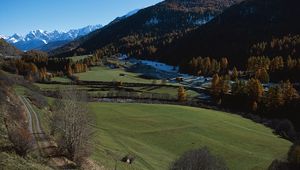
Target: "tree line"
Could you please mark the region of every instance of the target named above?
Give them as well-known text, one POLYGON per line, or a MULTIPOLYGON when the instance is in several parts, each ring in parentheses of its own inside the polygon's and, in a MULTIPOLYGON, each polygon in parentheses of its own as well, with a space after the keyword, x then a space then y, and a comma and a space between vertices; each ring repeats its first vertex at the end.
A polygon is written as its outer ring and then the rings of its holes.
POLYGON ((259 122, 261 121, 259 117, 273 119, 282 119, 282 121, 271 123, 273 122, 268 123, 272 128, 276 130, 278 134, 288 139, 293 140, 297 139, 298 137, 295 127, 299 130, 299 120, 297 119, 297 115, 295 111, 300 110, 299 104, 300 102, 300 96, 298 91, 296 90, 291 82, 287 80, 286 81, 282 81, 278 84, 270 87, 264 87, 262 83, 258 79, 254 78, 247 80, 237 80, 230 85, 229 82, 229 78, 225 76, 218 76, 217 74, 213 76, 210 92, 213 96, 216 103, 220 106, 233 110, 251 113, 255 115, 260 116, 255 118, 259 122), (289 121, 284 119, 289 119, 289 121), (293 124, 290 122, 292 120, 293 124))
POLYGON ((198 58, 194 58, 186 64, 183 64, 180 68, 181 71, 194 75, 201 76, 211 76, 215 74, 225 74, 228 72, 229 68, 229 62, 227 58, 225 57, 220 59, 219 61, 215 59, 208 57, 196 57, 198 58))
POLYGON ((74 74, 88 71, 89 67, 93 65, 96 61, 96 57, 89 57, 75 62, 68 58, 49 58, 47 54, 39 51, 31 51, 23 53, 22 58, 18 59, 13 59, 5 61, 3 65, 3 70, 10 72, 20 75, 24 76, 27 80, 32 81, 50 81, 52 77, 59 76, 67 76, 71 77, 74 74))

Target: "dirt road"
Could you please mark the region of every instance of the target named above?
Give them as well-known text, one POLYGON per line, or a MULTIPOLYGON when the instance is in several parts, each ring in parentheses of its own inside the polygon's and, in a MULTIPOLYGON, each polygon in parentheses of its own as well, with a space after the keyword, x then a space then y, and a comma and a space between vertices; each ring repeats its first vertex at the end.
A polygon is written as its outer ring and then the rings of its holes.
POLYGON ((62 169, 72 167, 76 166, 75 165, 75 163, 69 160, 65 157, 63 156, 59 156, 58 149, 56 143, 52 140, 49 137, 43 130, 39 120, 38 114, 36 112, 33 108, 29 101, 26 97, 20 96, 20 99, 24 105, 26 109, 28 116, 29 130, 33 135, 35 139, 36 149, 38 149, 41 157, 49 159, 48 164, 52 167, 56 169, 62 169))

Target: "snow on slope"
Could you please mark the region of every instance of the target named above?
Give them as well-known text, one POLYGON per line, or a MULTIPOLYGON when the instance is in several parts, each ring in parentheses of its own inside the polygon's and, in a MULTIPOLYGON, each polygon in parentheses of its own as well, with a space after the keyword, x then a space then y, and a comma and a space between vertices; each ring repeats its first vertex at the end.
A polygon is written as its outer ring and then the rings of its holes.
POLYGON ((176 74, 179 70, 179 68, 177 67, 173 67, 175 66, 168 65, 164 63, 154 61, 146 60, 139 60, 141 63, 142 64, 151 66, 159 70, 170 72, 176 72, 176 74))

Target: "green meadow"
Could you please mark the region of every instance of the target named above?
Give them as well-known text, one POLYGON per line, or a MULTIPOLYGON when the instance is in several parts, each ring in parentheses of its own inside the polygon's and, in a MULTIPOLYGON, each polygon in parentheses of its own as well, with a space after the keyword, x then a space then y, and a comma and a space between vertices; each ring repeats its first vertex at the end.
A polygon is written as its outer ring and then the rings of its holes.
POLYGON ((290 147, 291 143, 274 135, 271 129, 236 115, 222 112, 191 107, 168 105, 126 104, 100 103, 90 103, 90 108, 95 120, 95 128, 96 132, 95 141, 95 145, 92 158, 109 169, 113 169, 116 163, 114 160, 118 160, 128 154, 134 155, 136 159, 132 165, 128 165, 119 161, 117 161, 117 167, 120 169, 152 169, 154 170, 167 169, 170 163, 184 152, 194 148, 200 148, 206 146, 215 154, 223 158, 231 170, 266 169, 274 159, 284 157, 290 147))

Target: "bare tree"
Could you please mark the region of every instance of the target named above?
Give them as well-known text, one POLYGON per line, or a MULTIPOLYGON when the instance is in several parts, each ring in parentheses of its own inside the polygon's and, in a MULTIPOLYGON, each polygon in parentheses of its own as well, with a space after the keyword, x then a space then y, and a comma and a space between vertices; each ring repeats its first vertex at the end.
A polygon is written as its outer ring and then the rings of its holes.
POLYGON ((80 92, 75 89, 71 89, 64 92, 60 91, 61 99, 60 99, 54 103, 53 111, 53 115, 51 124, 53 132, 58 133, 56 136, 59 136, 58 141, 60 147, 65 154, 70 159, 74 161, 79 161, 83 158, 89 156, 90 142, 92 131, 90 114, 88 113, 87 102, 86 104, 87 99, 87 95, 82 92, 80 92))
POLYGON ((174 162, 171 165, 170 170, 226 170, 228 169, 223 161, 217 157, 216 157, 213 155, 211 153, 207 148, 201 148, 203 149, 192 150, 185 153, 178 159, 174 162))

